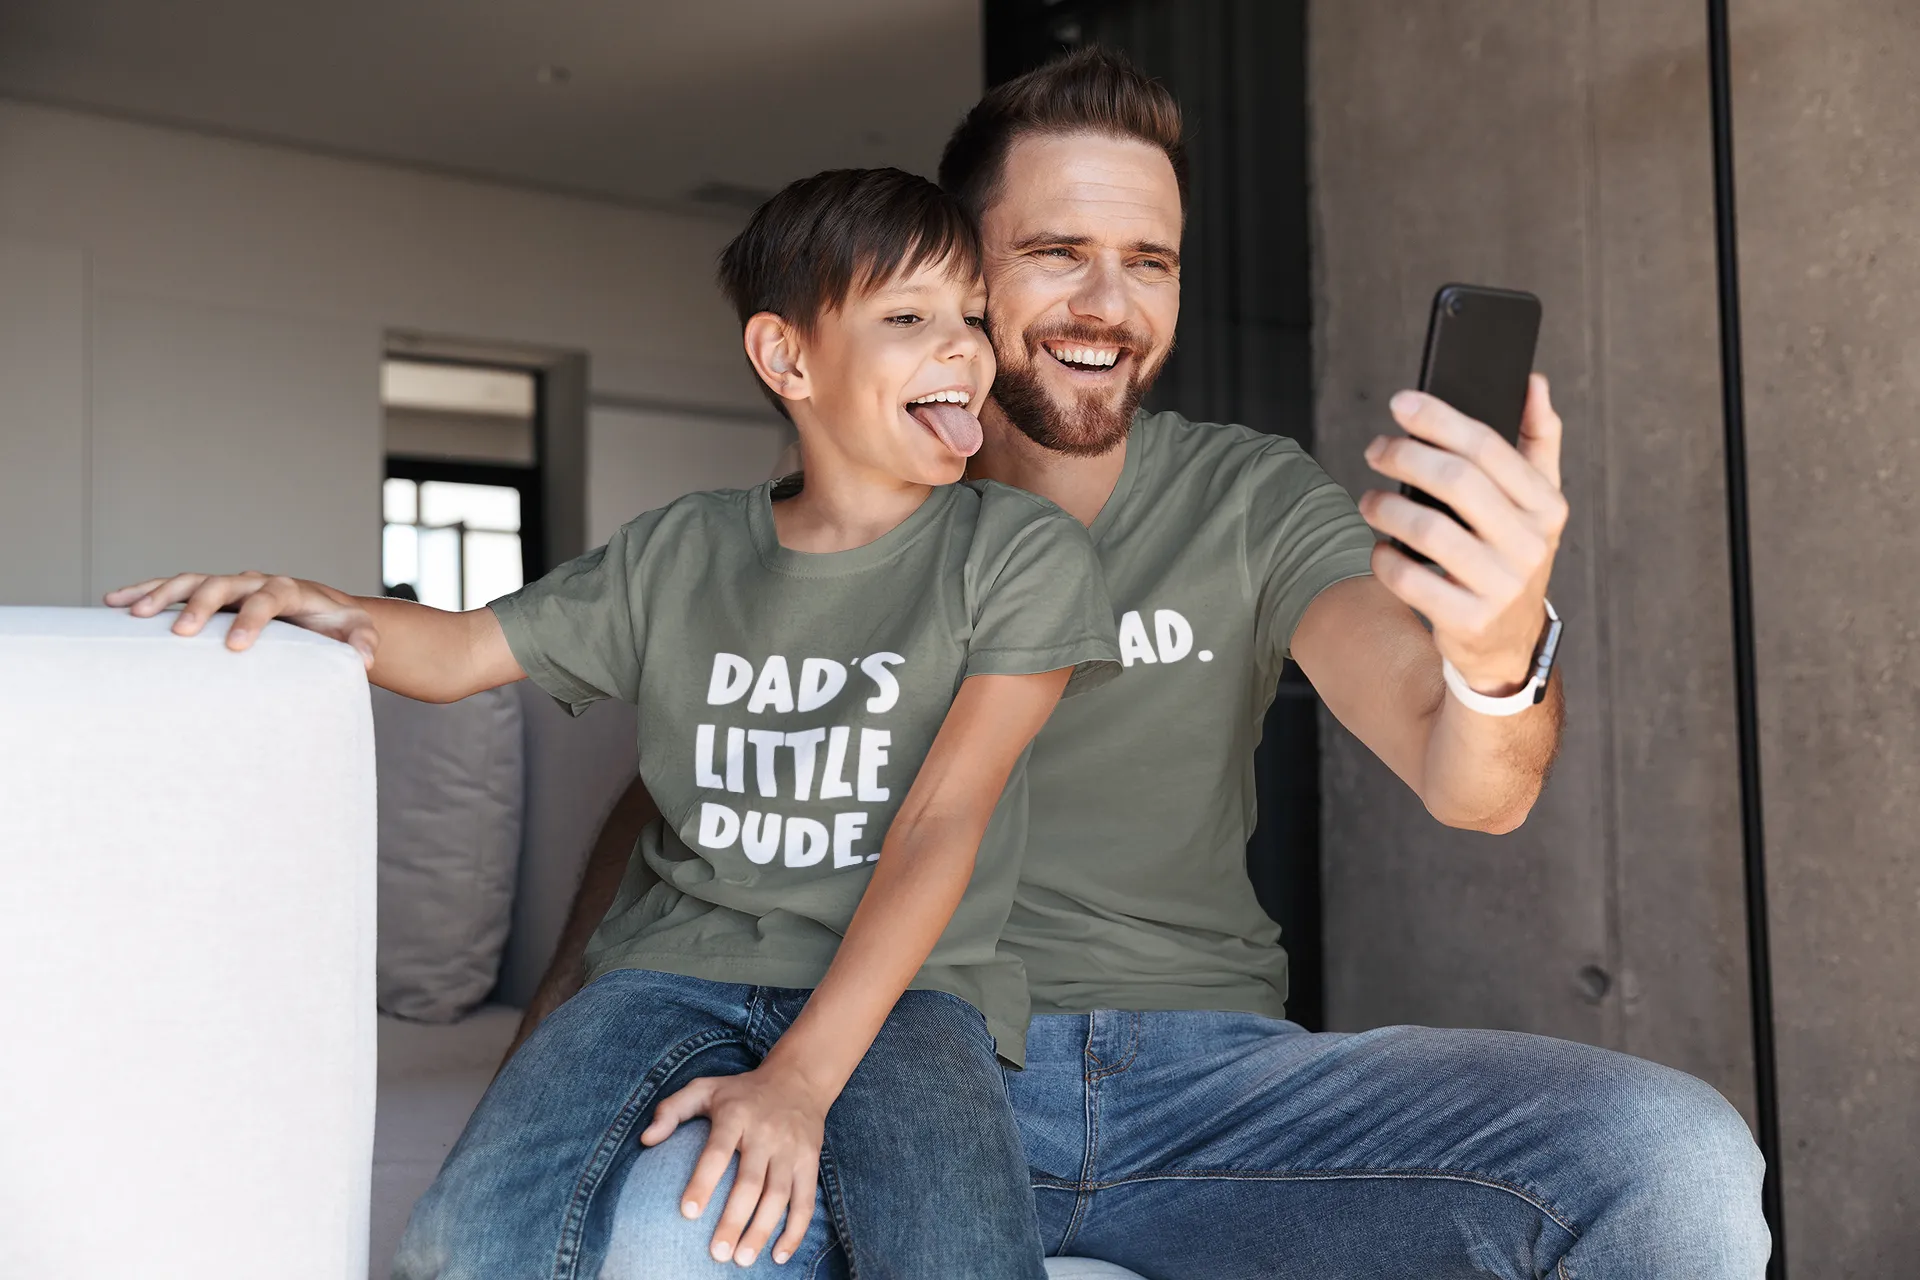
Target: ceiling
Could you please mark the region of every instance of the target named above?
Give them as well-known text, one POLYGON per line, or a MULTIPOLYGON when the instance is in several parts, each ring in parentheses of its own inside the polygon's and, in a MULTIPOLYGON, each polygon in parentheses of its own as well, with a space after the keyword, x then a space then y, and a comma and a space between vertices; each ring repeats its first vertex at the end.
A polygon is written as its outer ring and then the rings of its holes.
POLYGON ((830 167, 892 164, 930 174, 947 131, 981 90, 979 0, 163 0, 0 0, 0 95, 633 203, 729 212, 793 178, 830 167))

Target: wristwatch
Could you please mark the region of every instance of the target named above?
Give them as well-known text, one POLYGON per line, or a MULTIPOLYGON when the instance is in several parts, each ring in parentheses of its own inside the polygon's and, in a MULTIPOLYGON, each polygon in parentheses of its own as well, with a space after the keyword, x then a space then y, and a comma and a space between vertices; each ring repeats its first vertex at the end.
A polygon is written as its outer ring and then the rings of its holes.
POLYGON ((1531 677, 1519 691, 1504 697, 1494 697, 1474 691, 1454 665, 1443 656, 1442 662, 1443 678, 1452 695, 1472 711, 1491 716, 1511 716, 1519 714, 1544 700, 1562 632, 1561 619, 1549 601, 1545 601, 1547 622, 1534 652, 1531 677))

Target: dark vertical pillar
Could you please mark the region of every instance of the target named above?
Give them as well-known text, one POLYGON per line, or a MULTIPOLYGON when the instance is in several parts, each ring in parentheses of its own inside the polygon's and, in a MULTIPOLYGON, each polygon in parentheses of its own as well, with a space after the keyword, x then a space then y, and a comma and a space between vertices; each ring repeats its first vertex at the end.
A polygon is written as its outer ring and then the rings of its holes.
MULTIPOLYGON (((1178 345, 1149 400, 1149 408, 1178 410, 1190 418, 1237 422, 1313 444, 1310 357, 1311 300, 1307 181, 1305 4, 1289 0, 986 0, 983 21, 987 82, 1000 83, 1067 49, 1095 43, 1120 50, 1175 91, 1186 118, 1192 184, 1183 246, 1182 305, 1178 345)), ((1290 666, 1270 713, 1256 761, 1260 824, 1249 846, 1248 871, 1264 908, 1280 924, 1291 961, 1289 1015, 1309 1027, 1321 1026, 1324 1005, 1319 859, 1319 760, 1316 700, 1309 684, 1290 666)))

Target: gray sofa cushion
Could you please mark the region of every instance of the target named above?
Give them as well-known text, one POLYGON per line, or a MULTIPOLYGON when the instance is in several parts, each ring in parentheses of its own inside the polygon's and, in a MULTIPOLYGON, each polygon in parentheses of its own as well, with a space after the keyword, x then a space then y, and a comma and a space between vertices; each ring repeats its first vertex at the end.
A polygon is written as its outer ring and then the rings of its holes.
POLYGON ((377 997, 381 1010, 418 1021, 449 1022, 481 1003, 495 985, 510 923, 521 842, 524 787, 523 724, 520 696, 507 686, 445 706, 417 702, 377 688, 372 691, 378 776, 379 874, 377 997))

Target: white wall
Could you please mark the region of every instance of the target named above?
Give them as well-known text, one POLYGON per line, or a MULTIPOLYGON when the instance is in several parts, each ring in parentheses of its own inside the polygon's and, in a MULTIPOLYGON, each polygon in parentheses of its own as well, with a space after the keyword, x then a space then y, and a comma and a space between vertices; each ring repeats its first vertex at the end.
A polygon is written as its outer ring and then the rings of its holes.
POLYGON ((586 351, 596 395, 711 406, 722 417, 596 412, 591 438, 590 520, 597 536, 646 507, 691 488, 762 480, 785 434, 744 371, 734 322, 712 282, 712 261, 734 228, 721 222, 553 196, 0 101, 0 604, 89 602, 120 581, 181 568, 272 568, 367 591, 378 589, 379 359, 388 329, 586 351))

